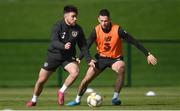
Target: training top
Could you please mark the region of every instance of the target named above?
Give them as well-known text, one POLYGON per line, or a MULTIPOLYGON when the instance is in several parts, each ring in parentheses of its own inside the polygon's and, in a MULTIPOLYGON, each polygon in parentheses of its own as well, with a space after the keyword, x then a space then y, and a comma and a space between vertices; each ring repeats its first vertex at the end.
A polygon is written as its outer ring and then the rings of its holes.
MULTIPOLYGON (((122 46, 122 42, 121 39, 125 40, 126 41, 131 44, 132 44, 142 52, 143 52, 145 56, 148 56, 148 52, 150 52, 142 45, 129 34, 125 31, 118 25, 114 24, 111 24, 111 27, 109 29, 103 30, 100 25, 97 25, 93 30, 90 35, 90 36, 87 41, 87 45, 89 49, 95 40, 96 44, 96 46, 97 52, 98 54, 104 57, 117 58, 119 56, 123 56, 122 46), (118 41, 115 41, 116 40, 118 41)), ((81 59, 83 56, 83 54, 80 54, 79 58, 81 59)))
POLYGON ((84 34, 84 33, 81 27, 77 24, 74 26, 70 26, 66 24, 65 20, 61 20, 56 23, 53 28, 52 33, 51 43, 48 49, 48 55, 58 60, 63 60, 67 58, 77 57, 76 56, 76 44, 77 44, 79 48, 85 57, 87 62, 90 62, 91 58, 89 52, 84 34), (70 42, 71 44, 71 48, 67 50, 64 46, 67 42, 70 42))
POLYGON ((112 24, 111 29, 108 33, 105 33, 102 29, 100 24, 95 27, 96 33, 96 48, 99 55, 101 56, 113 58, 117 58, 123 55, 122 50, 122 45, 121 38, 118 33, 118 30, 119 26, 117 25, 112 24))

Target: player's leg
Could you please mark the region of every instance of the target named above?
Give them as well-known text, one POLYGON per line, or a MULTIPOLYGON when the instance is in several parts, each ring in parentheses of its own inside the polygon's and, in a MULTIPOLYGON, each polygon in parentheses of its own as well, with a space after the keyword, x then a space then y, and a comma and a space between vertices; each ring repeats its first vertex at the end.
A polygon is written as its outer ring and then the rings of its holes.
POLYGON ((78 63, 74 61, 75 62, 72 62, 66 65, 64 68, 69 74, 64 83, 68 88, 70 85, 73 85, 71 84, 75 81, 79 74, 79 64, 78 63))
POLYGON ((81 98, 86 90, 89 83, 96 77, 100 74, 100 71, 98 69, 91 67, 89 67, 86 73, 86 74, 80 84, 78 88, 78 91, 75 101, 72 101, 67 104, 68 106, 72 106, 79 105, 81 100, 81 98))
POLYGON ((64 93, 68 87, 72 85, 72 84, 76 79, 79 74, 79 64, 78 63, 74 61, 75 62, 71 62, 66 65, 65 66, 64 68, 69 74, 65 81, 63 85, 58 91, 58 101, 59 105, 63 105, 64 103, 64 93))
POLYGON ((97 77, 100 73, 100 72, 97 68, 89 67, 86 73, 86 74, 80 84, 78 89, 78 93, 76 93, 80 96, 82 96, 86 90, 89 83, 94 79, 96 78, 94 77, 97 77))
POLYGON ((33 95, 32 100, 26 104, 26 105, 30 107, 31 106, 35 106, 37 101, 37 98, 41 93, 43 89, 43 87, 45 83, 53 72, 55 71, 60 64, 61 62, 55 59, 48 55, 46 59, 46 61, 40 70, 38 80, 36 82, 33 95))
POLYGON ((112 64, 112 70, 116 72, 117 76, 117 78, 115 84, 114 94, 112 99, 112 103, 115 105, 117 105, 121 104, 121 101, 119 99, 119 94, 123 86, 125 73, 125 65, 124 61, 116 61, 116 62, 112 64))
POLYGON ((34 92, 35 95, 38 96, 40 95, 43 89, 43 87, 45 83, 48 79, 52 73, 52 71, 48 71, 42 68, 41 69, 39 73, 39 77, 35 85, 34 92))
POLYGON ((40 95, 43 89, 43 87, 45 83, 48 79, 49 77, 52 73, 52 71, 48 71, 42 68, 41 67, 41 71, 40 69, 38 80, 36 82, 33 94, 32 100, 30 101, 26 104, 28 107, 35 106, 37 101, 38 96, 40 95))
POLYGON ((125 69, 125 65, 124 61, 116 61, 112 66, 112 70, 116 72, 117 76, 117 77, 115 85, 115 90, 114 91, 119 93, 123 86, 124 81, 125 69))

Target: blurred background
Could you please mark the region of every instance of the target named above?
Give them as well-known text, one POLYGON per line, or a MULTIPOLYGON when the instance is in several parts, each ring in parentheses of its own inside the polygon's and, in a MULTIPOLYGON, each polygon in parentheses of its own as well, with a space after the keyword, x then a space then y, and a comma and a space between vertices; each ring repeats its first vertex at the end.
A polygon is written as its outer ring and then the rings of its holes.
MULTIPOLYGON (((38 76, 39 71, 44 62, 49 44, 50 42, 52 26, 58 20, 63 18, 63 7, 68 4, 72 4, 78 7, 79 11, 78 22, 83 28, 87 38, 94 27, 98 24, 97 15, 100 9, 105 8, 109 9, 111 13, 112 21, 117 24, 118 24, 146 47, 150 52, 156 56, 158 60, 158 64, 155 66, 148 65, 146 61, 146 57, 138 50, 133 46, 128 46, 124 40, 123 44, 124 50, 124 55, 126 63, 126 78, 125 85, 134 87, 145 86, 180 86, 180 49, 180 0, 0 0, 0 88, 23 87, 33 87, 38 76)), ((93 86, 113 86, 116 77, 113 71, 107 69, 89 85, 93 86)), ((63 82, 68 73, 65 72, 61 68, 55 72, 46 84, 47 87, 56 87, 63 82), (60 75, 57 74, 59 70, 60 75)), ((77 87, 87 68, 84 59, 81 63, 81 72, 79 77, 73 85, 73 86, 77 87)), ((90 50, 92 55, 96 54, 94 45, 90 50)))

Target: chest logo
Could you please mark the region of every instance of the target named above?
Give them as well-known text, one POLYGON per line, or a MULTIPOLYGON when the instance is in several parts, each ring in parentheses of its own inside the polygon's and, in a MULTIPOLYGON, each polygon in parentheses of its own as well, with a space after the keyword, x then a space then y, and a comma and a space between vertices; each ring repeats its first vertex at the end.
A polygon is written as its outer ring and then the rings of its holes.
POLYGON ((77 31, 72 31, 72 37, 77 37, 78 33, 77 31))
POLYGON ((65 37, 66 32, 63 32, 61 38, 64 39, 65 37))
POLYGON ((110 36, 105 36, 105 40, 104 38, 105 42, 110 42, 112 37, 110 36))

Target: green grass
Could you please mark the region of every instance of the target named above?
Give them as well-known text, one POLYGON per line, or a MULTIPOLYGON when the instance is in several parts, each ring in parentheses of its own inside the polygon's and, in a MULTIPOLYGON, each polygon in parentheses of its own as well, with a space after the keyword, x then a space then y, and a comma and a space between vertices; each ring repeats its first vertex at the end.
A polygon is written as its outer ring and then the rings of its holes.
MULTIPOLYGON (((88 107, 86 103, 86 99, 88 94, 86 94, 83 96, 81 105, 75 107, 59 106, 58 107, 56 93, 57 88, 45 88, 44 92, 42 94, 39 98, 39 100, 37 106, 32 108, 26 108, 25 104, 31 97, 32 93, 32 89, 30 88, 1 88, 0 91, 0 110, 4 109, 27 110, 57 110, 93 110, 91 109, 100 110, 180 110, 180 88, 178 87, 142 87, 126 88, 128 87, 123 88, 122 92, 120 96, 122 101, 122 105, 120 106, 112 106, 111 104, 111 100, 113 88, 109 87, 93 87, 96 91, 100 93, 103 98, 103 102, 102 106, 93 108, 88 107), (145 96, 146 91, 147 92, 151 90, 156 92, 156 96, 152 97, 149 97, 145 96)), ((66 103, 74 99, 76 94, 75 95, 76 89, 74 88, 70 88, 67 92, 65 96, 66 103)))

